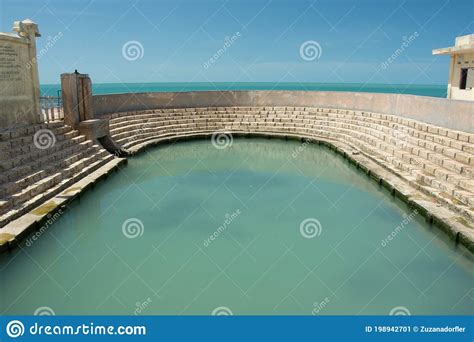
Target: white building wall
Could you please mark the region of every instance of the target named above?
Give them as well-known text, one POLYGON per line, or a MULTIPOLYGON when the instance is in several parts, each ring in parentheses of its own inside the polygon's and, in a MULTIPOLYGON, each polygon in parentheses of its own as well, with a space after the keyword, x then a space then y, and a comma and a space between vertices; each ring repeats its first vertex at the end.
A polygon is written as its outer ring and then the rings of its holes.
POLYGON ((468 100, 474 100, 474 87, 470 89, 460 89, 461 77, 461 69, 466 68, 472 68, 474 73, 474 53, 470 54, 460 54, 452 55, 453 60, 450 72, 450 78, 448 86, 448 97, 453 99, 468 100))

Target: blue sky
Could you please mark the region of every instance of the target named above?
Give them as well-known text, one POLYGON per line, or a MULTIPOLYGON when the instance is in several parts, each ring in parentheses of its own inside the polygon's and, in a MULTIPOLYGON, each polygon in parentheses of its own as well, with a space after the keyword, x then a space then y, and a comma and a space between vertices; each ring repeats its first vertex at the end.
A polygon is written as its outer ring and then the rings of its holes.
POLYGON ((76 69, 91 76, 94 82, 277 82, 300 82, 446 84, 450 59, 445 56, 432 56, 431 49, 453 45, 456 36, 474 32, 474 0, 409 0, 405 1, 385 0, 321 0, 317 1, 295 0, 180 0, 0 0, 0 31, 9 32, 14 20, 30 18, 39 24, 42 37, 38 39, 38 52, 45 48, 47 41, 56 41, 39 59, 41 83, 59 83, 59 74, 76 69), (300 47, 307 41, 317 42, 320 56, 312 61, 301 57, 300 47), (123 48, 127 42, 138 42, 139 58, 124 53, 123 48), (383 63, 404 43, 408 42, 394 60, 382 67, 383 63), (224 48, 226 39, 233 41, 224 48), (209 58, 217 56, 213 62, 209 58))

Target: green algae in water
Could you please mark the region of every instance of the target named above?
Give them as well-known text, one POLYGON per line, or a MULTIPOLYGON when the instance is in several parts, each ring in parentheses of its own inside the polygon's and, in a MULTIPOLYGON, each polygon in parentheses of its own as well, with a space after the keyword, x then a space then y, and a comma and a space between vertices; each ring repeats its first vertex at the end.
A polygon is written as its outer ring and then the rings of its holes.
POLYGON ((364 173, 326 147, 289 141, 257 139, 234 139, 231 146, 221 150, 214 147, 210 140, 176 143, 151 149, 131 159, 128 165, 68 206, 68 211, 25 251, 18 250, 1 258, 0 306, 3 314, 31 314, 40 306, 49 306, 58 314, 133 314, 147 302, 140 314, 211 314, 215 308, 227 307, 235 314, 305 315, 358 314, 386 315, 395 307, 406 307, 413 315, 436 314, 473 314, 473 261, 470 253, 454 245, 441 230, 428 226, 420 215, 414 214, 364 173), (302 222, 311 222, 309 226, 301 227, 302 222))

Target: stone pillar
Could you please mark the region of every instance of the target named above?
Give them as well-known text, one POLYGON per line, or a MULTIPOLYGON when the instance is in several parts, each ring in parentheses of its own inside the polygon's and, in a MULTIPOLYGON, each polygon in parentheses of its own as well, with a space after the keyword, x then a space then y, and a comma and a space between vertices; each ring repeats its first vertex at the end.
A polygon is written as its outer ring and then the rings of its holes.
MULTIPOLYGON (((17 32, 19 36, 27 38, 29 42, 28 47, 29 54, 30 58, 30 65, 29 69, 31 73, 31 83, 32 91, 34 99, 34 112, 39 114, 41 110, 39 101, 40 97, 40 90, 39 75, 37 63, 36 37, 41 37, 41 34, 39 32, 38 25, 30 19, 26 19, 26 20, 14 22, 13 31, 17 32)), ((39 116, 37 116, 37 121, 39 124, 39 116)))
POLYGON ((93 119, 92 102, 92 90, 91 81, 88 75, 76 73, 69 73, 61 74, 61 84, 65 125, 66 124, 76 128, 77 128, 80 122, 93 119))
POLYGON ((82 102, 81 111, 81 121, 89 120, 94 118, 92 106, 92 85, 90 77, 87 75, 80 75, 79 80, 81 98, 82 102))
POLYGON ((454 72, 456 64, 457 56, 456 54, 452 54, 450 58, 450 65, 448 82, 447 91, 447 98, 450 99, 452 98, 452 91, 454 76, 454 72))

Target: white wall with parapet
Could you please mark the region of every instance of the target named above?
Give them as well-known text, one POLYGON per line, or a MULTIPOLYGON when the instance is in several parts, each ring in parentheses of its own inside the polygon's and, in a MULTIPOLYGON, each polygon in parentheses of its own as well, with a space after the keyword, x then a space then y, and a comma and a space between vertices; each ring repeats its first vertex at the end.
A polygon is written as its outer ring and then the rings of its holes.
POLYGON ((453 64, 453 71, 451 77, 450 83, 451 87, 451 92, 450 97, 454 99, 467 100, 474 100, 474 88, 466 89, 460 89, 461 77, 461 69, 466 68, 474 68, 474 53, 470 54, 454 55, 451 57, 454 58, 453 64))

